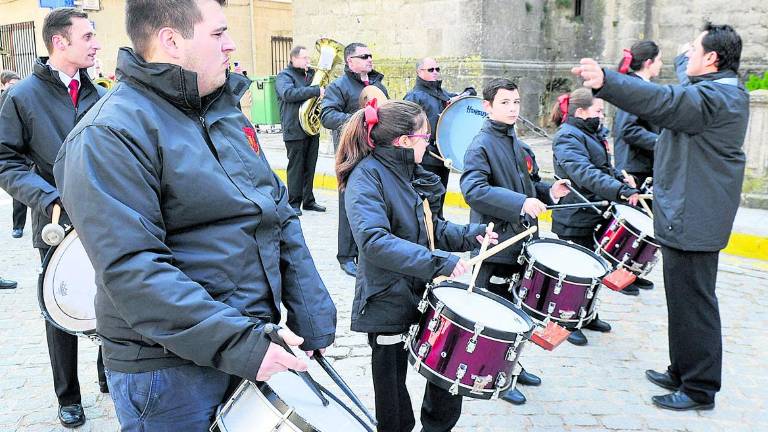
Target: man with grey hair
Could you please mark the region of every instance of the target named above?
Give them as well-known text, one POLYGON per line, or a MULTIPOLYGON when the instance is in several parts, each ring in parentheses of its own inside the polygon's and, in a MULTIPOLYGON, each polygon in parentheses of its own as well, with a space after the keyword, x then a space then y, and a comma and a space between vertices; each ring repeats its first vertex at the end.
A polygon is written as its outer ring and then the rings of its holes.
POLYGON ((118 84, 72 131, 59 154, 55 169, 63 200, 95 269, 97 331, 103 342, 107 378, 122 431, 206 431, 229 390, 243 379, 266 382, 274 374, 288 369, 306 370, 307 364, 271 341, 265 325, 281 323, 282 306, 287 310, 287 328, 278 331, 284 341, 309 353, 326 348, 335 339, 336 311, 305 244, 299 219, 288 203, 286 188, 270 168, 252 125, 237 106, 251 81, 228 70, 235 46, 228 34, 222 0, 127 0, 126 27, 134 48, 120 48, 117 64, 118 84))
MULTIPOLYGON (((416 67, 417 78, 416 83, 411 91, 407 93, 404 99, 419 104, 425 112, 429 122, 431 134, 428 147, 421 164, 427 170, 439 176, 442 184, 447 189, 450 171, 441 160, 433 156, 439 154, 436 144, 436 129, 439 116, 448 105, 460 97, 466 95, 477 95, 475 89, 471 87, 466 88, 460 95, 444 90, 442 86, 441 68, 436 60, 430 57, 425 57, 418 61, 416 67)), ((445 192, 441 195, 438 207, 431 210, 443 218, 443 206, 445 199, 445 192)))
MULTIPOLYGON (((7 90, 0 111, 0 186, 13 197, 31 208, 33 225, 32 241, 43 262, 50 246, 43 242, 41 235, 43 227, 50 222, 54 205, 61 203, 53 173, 53 163, 65 137, 82 115, 88 111, 105 92, 103 88, 92 83, 86 70, 93 65, 96 53, 101 48, 95 37, 93 26, 85 13, 73 8, 59 8, 52 11, 45 17, 42 33, 49 56, 48 63, 36 62, 32 75, 7 90)), ((53 381, 59 406, 58 417, 63 427, 72 428, 82 425, 85 421, 77 372, 78 338, 46 321, 46 337, 53 375, 53 381)), ((102 392, 108 391, 100 360, 98 360, 99 382, 102 392)), ((68 223, 67 213, 62 213, 62 222, 68 223)))

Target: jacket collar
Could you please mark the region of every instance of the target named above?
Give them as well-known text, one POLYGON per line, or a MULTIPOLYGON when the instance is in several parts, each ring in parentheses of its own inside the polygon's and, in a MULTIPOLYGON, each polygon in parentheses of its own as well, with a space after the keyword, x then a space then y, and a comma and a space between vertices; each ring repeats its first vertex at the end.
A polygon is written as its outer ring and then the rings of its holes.
MULTIPOLYGON (((44 63, 39 60, 37 60, 34 65, 33 70, 33 74, 42 80, 53 84, 65 89, 67 88, 59 77, 58 71, 52 69, 50 65, 44 63)), ((89 90, 95 90, 95 87, 91 81, 86 69, 80 69, 79 71, 80 91, 89 90)))
POLYGON ((596 137, 597 137, 596 133, 589 130, 584 119, 579 118, 574 116, 569 116, 566 121, 566 124, 570 125, 576 128, 583 133, 596 137))
POLYGON ((412 149, 403 148, 390 145, 377 145, 373 151, 374 157, 404 181, 409 182, 412 180, 415 166, 416 166, 414 152, 412 149))
POLYGON ((415 87, 417 89, 425 92, 429 94, 434 97, 446 102, 450 99, 445 93, 442 88, 442 80, 434 81, 427 81, 417 76, 415 87))
POLYGON ((738 78, 738 74, 729 69, 696 76, 689 76, 689 81, 693 84, 700 82, 709 81, 713 81, 724 78, 738 78))
POLYGON ((308 67, 306 71, 304 69, 295 67, 289 62, 287 66, 287 70, 288 69, 294 73, 299 75, 302 76, 310 76, 315 73, 315 69, 311 67, 308 67))
POLYGON ((482 131, 490 133, 499 136, 508 136, 514 139, 516 136, 514 125, 511 125, 488 118, 484 122, 482 127, 482 131))
MULTIPOLYGON (((375 83, 382 81, 385 76, 379 72, 375 70, 370 71, 368 74, 369 80, 369 84, 373 85, 375 83)), ((361 84, 364 84, 362 80, 360 79, 360 75, 351 71, 348 66, 345 66, 344 73, 351 79, 361 84)))
POLYGON ((251 84, 249 79, 239 74, 227 74, 227 79, 224 85, 212 94, 201 98, 199 94, 197 83, 197 74, 174 64, 147 62, 130 48, 124 47, 119 49, 116 71, 118 80, 124 80, 147 88, 180 109, 200 113, 213 103, 223 93, 229 93, 239 100, 251 84))

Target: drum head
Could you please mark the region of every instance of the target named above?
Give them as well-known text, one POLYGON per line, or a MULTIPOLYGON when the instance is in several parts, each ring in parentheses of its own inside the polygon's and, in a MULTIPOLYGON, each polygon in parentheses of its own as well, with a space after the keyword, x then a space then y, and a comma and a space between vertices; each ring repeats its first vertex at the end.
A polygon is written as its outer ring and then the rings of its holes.
POLYGON ((627 221, 631 226, 640 231, 640 233, 644 234, 653 238, 654 234, 653 220, 648 215, 633 207, 621 204, 615 204, 614 213, 615 211, 616 216, 627 221))
POLYGON ((464 156, 470 144, 481 128, 487 116, 482 103, 482 98, 475 96, 468 96, 457 99, 443 111, 439 118, 436 128, 436 144, 442 156, 447 159, 451 159, 455 168, 460 171, 464 171, 464 156))
POLYGON ((604 261, 594 253, 561 240, 551 239, 533 241, 526 246, 526 253, 537 262, 555 271, 569 276, 583 278, 601 278, 607 273, 609 269, 604 261))
POLYGON ((518 312, 503 304, 476 292, 470 292, 465 289, 450 287, 439 287, 433 288, 433 294, 448 308, 456 314, 467 320, 504 332, 513 333, 525 333, 531 329, 531 323, 522 317, 518 312))
POLYGON ((62 242, 48 253, 45 263, 39 292, 40 298, 40 304, 45 316, 55 325, 65 331, 72 333, 83 333, 87 334, 95 332, 96 324, 94 301, 96 292, 95 273, 76 232, 72 230, 67 234, 62 242))

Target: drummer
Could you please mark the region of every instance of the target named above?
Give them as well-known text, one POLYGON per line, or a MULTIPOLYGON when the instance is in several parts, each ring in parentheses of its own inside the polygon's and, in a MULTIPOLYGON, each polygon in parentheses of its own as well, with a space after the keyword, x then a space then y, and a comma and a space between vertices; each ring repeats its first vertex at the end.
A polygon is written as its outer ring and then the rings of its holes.
MULTIPOLYGON (((533 152, 530 147, 517 138, 514 129, 520 110, 520 95, 516 84, 504 77, 490 81, 483 91, 483 105, 489 115, 480 131, 470 145, 464 157, 465 170, 461 177, 461 190, 471 209, 470 220, 476 223, 494 222, 500 233, 500 240, 505 240, 525 230, 527 225, 536 225, 538 216, 546 210, 546 203, 555 203, 570 192, 564 181, 558 181, 552 186, 541 182, 533 152)), ((523 245, 517 244, 485 260, 479 271, 476 284, 504 297, 509 297, 507 280, 522 271, 522 266, 516 262, 523 245)), ((502 399, 517 405, 525 403, 526 398, 517 388, 505 393, 502 399)), ((539 377, 523 370, 517 382, 524 385, 539 385, 541 381, 539 377)))
MULTIPOLYGON (((420 318, 417 305, 429 281, 438 276, 459 277, 469 269, 468 262, 446 251, 468 251, 478 246, 486 227, 480 224, 458 225, 440 219, 430 211, 429 201, 438 200, 444 189, 438 176, 425 170, 419 165, 429 144, 429 123, 423 111, 417 104, 407 101, 389 101, 376 108, 377 100, 372 100, 369 105, 354 114, 343 130, 336 161, 336 171, 340 189, 344 191, 347 214, 354 239, 359 249, 359 268, 352 311, 352 330, 367 333, 372 352, 372 369, 378 432, 411 431, 415 424, 410 398, 406 386, 407 355, 402 336, 420 318)), ((421 411, 421 422, 424 431, 446 431, 453 428, 460 416, 462 399, 428 381, 421 411)), ((490 232, 491 242, 496 243, 497 234, 490 232)))
MULTIPOLYGON (((477 93, 473 87, 466 88, 460 95, 444 90, 442 86, 441 68, 435 59, 427 57, 418 61, 416 65, 417 78, 413 89, 405 95, 404 99, 418 104, 425 112, 430 125, 430 129, 433 133, 430 138, 428 147, 421 164, 425 169, 439 176, 442 184, 447 191, 450 170, 444 165, 443 161, 435 157, 439 152, 435 144, 438 119, 443 110, 450 104, 461 96, 470 95, 474 97, 477 93)), ((445 193, 440 198, 437 210, 439 217, 443 218, 443 206, 445 199, 445 193)))
MULTIPOLYGON (((639 197, 633 178, 629 177, 623 182, 615 177, 606 141, 599 134, 604 116, 604 103, 601 99, 593 97, 591 90, 580 88, 570 93, 560 96, 553 109, 551 121, 560 127, 553 140, 553 152, 555 174, 561 177, 570 179, 574 188, 590 201, 606 200, 615 201, 624 201, 627 197, 630 204, 636 205, 639 197)), ((596 249, 593 237, 597 225, 604 223, 605 219, 591 208, 579 208, 577 209, 563 209, 553 213, 552 231, 557 234, 560 239, 572 241, 591 250, 596 249)), ((596 316, 582 328, 602 332, 610 332, 611 326, 596 316)), ((567 340, 575 345, 586 345, 589 341, 580 329, 575 329, 567 340)), ((631 285, 620 292, 636 296, 639 291, 636 286, 631 285)), ((574 195, 563 199, 564 203, 578 203, 580 199, 574 195)))

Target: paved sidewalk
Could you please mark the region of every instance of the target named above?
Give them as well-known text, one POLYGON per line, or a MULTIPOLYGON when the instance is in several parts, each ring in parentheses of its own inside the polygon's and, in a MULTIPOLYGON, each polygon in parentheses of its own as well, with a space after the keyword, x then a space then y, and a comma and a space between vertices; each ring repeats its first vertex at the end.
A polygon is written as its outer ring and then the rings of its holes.
MULTIPOLYGON (((565 343, 551 353, 530 345, 521 357, 527 369, 543 377, 543 386, 536 388, 521 388, 530 401, 525 406, 515 407, 501 401, 467 401, 457 431, 621 431, 625 430, 684 431, 768 431, 768 376, 765 359, 768 355, 768 279, 763 262, 722 255, 718 283, 724 335, 724 371, 723 388, 714 411, 679 413, 658 410, 651 405, 650 396, 665 392, 644 380, 643 371, 649 368, 662 368, 667 364, 666 311, 660 266, 650 276, 658 287, 637 297, 629 297, 608 291, 602 293, 601 317, 613 324, 614 332, 607 334, 588 332, 589 346, 579 348, 565 343)), ((29 230, 21 240, 11 239, 11 200, 0 191, 0 276, 19 281, 19 289, 0 293, 0 431, 63 431, 56 421, 56 406, 46 348, 43 323, 37 304, 37 286, 38 256, 31 246, 29 230)), ((348 330, 355 281, 342 273, 334 257, 336 252, 337 201, 335 192, 318 190, 318 201, 329 208, 326 214, 307 212, 302 220, 308 243, 319 270, 338 307, 338 333, 335 346, 328 352, 336 367, 366 404, 372 408, 373 398, 369 361, 370 351, 363 336, 348 330)), ((83 398, 88 421, 79 431, 118 431, 113 406, 108 395, 99 394, 95 368, 96 348, 90 341, 82 340, 80 352, 80 373, 83 398)), ((415 408, 420 406, 425 379, 411 370, 408 380, 415 408)), ((446 215, 451 220, 464 223, 468 218, 466 209, 450 208, 446 215)), ((328 380, 313 364, 313 374, 327 385, 328 380)), ((267 149, 270 159, 275 160, 272 149, 267 149)))

